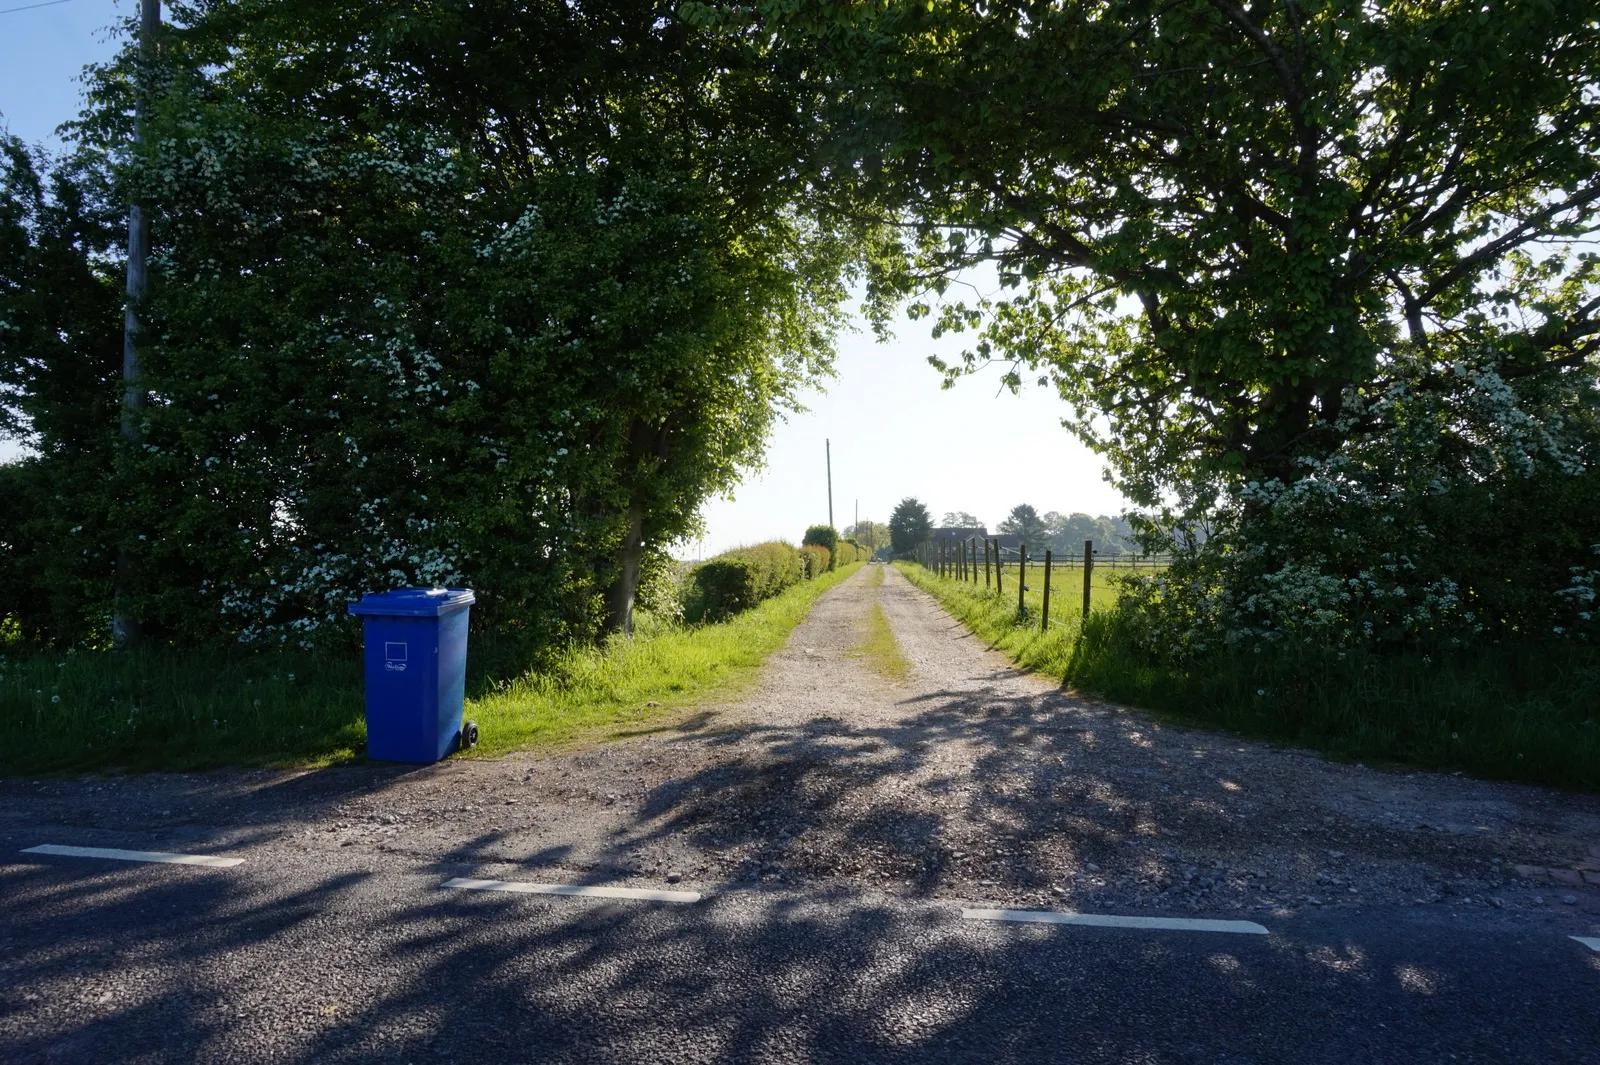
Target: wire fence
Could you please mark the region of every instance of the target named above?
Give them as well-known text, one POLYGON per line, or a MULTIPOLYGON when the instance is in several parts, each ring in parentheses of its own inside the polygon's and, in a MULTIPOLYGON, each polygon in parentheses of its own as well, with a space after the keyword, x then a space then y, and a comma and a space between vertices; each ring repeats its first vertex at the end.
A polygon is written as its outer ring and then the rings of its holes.
POLYGON ((1074 597, 1081 582, 1081 619, 1092 613, 1096 571, 1128 572, 1164 569, 1171 564, 1171 555, 1102 554, 1086 539, 1082 551, 1055 552, 1050 548, 1043 549, 1042 556, 1031 556, 1025 543, 1015 548, 1000 545, 997 539, 973 536, 960 540, 949 539, 926 542, 916 551, 916 561, 943 578, 969 582, 995 596, 1015 595, 1019 617, 1032 621, 1036 616, 1041 632, 1065 622, 1058 617, 1066 612, 1060 608, 1061 596, 1074 597), (1051 618, 1052 592, 1056 596, 1058 619, 1051 618))

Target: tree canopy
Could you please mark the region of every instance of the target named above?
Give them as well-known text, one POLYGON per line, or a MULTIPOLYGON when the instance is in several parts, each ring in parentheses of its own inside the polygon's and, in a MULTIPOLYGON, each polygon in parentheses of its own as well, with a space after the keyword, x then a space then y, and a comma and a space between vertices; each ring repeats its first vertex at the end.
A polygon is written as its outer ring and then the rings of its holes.
POLYGON ((1599 327, 1592 295, 1593 257, 1562 246, 1595 230, 1599 197, 1595 82, 1600 33, 1590 5, 1567 0, 1490 10, 1466 2, 1370 4, 1349 0, 1243 7, 1228 0, 1128 0, 842 6, 818 2, 756 4, 769 27, 779 27, 777 67, 837 93, 835 144, 913 234, 901 288, 943 291, 954 275, 986 262, 998 267, 1003 296, 917 308, 948 330, 982 329, 981 339, 953 375, 995 358, 1044 373, 1077 410, 1076 428, 1111 460, 1122 487, 1145 505, 1216 488, 1219 476, 1296 477, 1297 461, 1389 427, 1360 397, 1383 391, 1399 353, 1426 348, 1434 363, 1498 356, 1516 373, 1554 373, 1582 362, 1599 327))
MULTIPOLYGON (((868 307, 884 329, 896 305, 974 342, 942 369, 950 383, 991 363, 1055 389, 1121 489, 1189 553, 1153 595, 1167 616, 1219 625, 1234 638, 1405 642, 1566 631, 1591 621, 1600 527, 1600 256, 1600 28, 1591 3, 1317 0, 1244 6, 1232 0, 1009 0, 999 3, 527 3, 234 1, 178 7, 150 77, 136 78, 131 52, 96 74, 71 159, 40 169, 13 144, 0 213, 0 399, 9 431, 54 444, 4 474, 29 503, 4 519, 4 588, 33 602, 62 601, 34 584, 46 572, 78 605, 30 616, 48 638, 77 639, 103 611, 106 561, 119 550, 138 562, 132 600, 172 639, 307 639, 372 584, 468 581, 481 587, 479 621, 558 640, 625 628, 650 553, 693 527, 700 502, 759 461, 771 422, 830 364, 830 340, 853 265, 869 266, 868 307), (137 450, 113 441, 116 215, 136 189, 154 219, 153 286, 143 315, 148 404, 137 450), (965 300, 950 283, 992 270, 998 287, 965 300), (142 148, 129 150, 137 94, 153 105, 142 148), (1538 540, 1513 566, 1505 530, 1530 526, 1538 540)), ((925 533, 926 507, 891 524, 896 551, 925 533)))
MULTIPOLYGON (((163 33, 144 148, 129 154, 131 105, 137 88, 131 51, 96 75, 72 164, 54 172, 61 212, 82 195, 117 204, 137 190, 153 218, 152 290, 143 314, 145 414, 140 450, 128 456, 122 504, 91 496, 53 510, 54 536, 102 561, 119 547, 137 556, 136 608, 168 640, 309 640, 367 588, 469 582, 481 590, 475 620, 550 642, 628 626, 639 572, 651 553, 694 528, 700 503, 759 462, 772 421, 831 366, 831 338, 864 230, 843 231, 818 222, 788 129, 795 118, 767 73, 655 2, 536 6, 510 2, 386 5, 247 1, 182 8, 163 33), (92 542, 67 541, 67 522, 105 532, 92 542), (81 518, 120 508, 110 529, 81 518)), ((65 345, 37 330, 3 336, 6 393, 42 433, 58 409, 95 421, 102 458, 115 425, 104 372, 93 383, 98 406, 38 386, 67 373, 65 345)), ((29 251, 7 258, 6 299, 37 298, 58 254, 23 167, 11 167, 9 241, 29 251)), ((80 242, 70 271, 93 273, 120 246, 80 242)), ((115 340, 115 319, 95 322, 96 344, 115 340)), ((7 547, 12 573, 38 567, 7 547)), ((97 373, 115 349, 97 349, 97 373)))
POLYGON ((877 549, 890 543, 890 531, 886 524, 873 522, 869 520, 863 520, 857 524, 845 528, 845 537, 855 539, 870 552, 876 552, 877 549))
POLYGON ((1019 504, 1011 509, 1006 518, 999 523, 998 531, 1003 534, 1019 536, 1024 543, 1031 543, 1041 548, 1047 536, 1047 529, 1045 523, 1035 508, 1027 504, 1019 504))
POLYGON ((891 548, 896 555, 908 554, 930 538, 933 527, 931 516, 926 506, 914 497, 906 497, 899 502, 891 513, 889 524, 891 548))
POLYGON ((1093 541, 1096 554, 1115 555, 1137 550, 1138 546, 1132 528, 1124 518, 1103 516, 1095 517, 1078 511, 1067 516, 1054 510, 1043 515, 1041 519, 1050 542, 1057 552, 1081 552, 1085 541, 1093 541))
POLYGON ((1594 498, 1600 289, 1592 243, 1600 216, 1600 23, 1580 0, 1500 5, 1322 0, 1245 6, 1230 0, 1023 0, 993 4, 771 2, 700 7, 698 18, 728 28, 759 23, 772 40, 771 66, 810 91, 829 123, 835 172, 857 174, 848 196, 904 227, 905 257, 876 278, 883 315, 901 294, 940 331, 976 334, 965 356, 942 366, 951 381, 998 360, 1014 385, 1035 377, 1068 401, 1070 426, 1105 458, 1119 488, 1140 506, 1165 511, 1178 543, 1201 544, 1183 530, 1209 530, 1202 570, 1168 588, 1198 589, 1206 603, 1168 604, 1170 616, 1215 618, 1251 638, 1454 640, 1572 626, 1600 530, 1594 498), (1509 504, 1520 520, 1559 514, 1512 584, 1529 591, 1511 598, 1501 548, 1509 504), (982 267, 997 271, 997 291, 962 299, 949 283, 982 267))

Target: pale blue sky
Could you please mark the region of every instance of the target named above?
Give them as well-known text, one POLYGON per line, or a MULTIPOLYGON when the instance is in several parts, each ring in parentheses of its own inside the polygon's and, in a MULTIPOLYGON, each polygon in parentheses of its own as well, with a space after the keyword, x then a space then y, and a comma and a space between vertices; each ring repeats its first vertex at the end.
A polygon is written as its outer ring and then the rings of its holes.
MULTIPOLYGON (((997 392, 995 375, 964 381, 951 391, 941 390, 939 376, 924 360, 935 348, 925 325, 906 322, 891 343, 879 344, 864 330, 841 338, 837 379, 805 402, 810 409, 780 425, 771 440, 767 464, 730 498, 714 501, 706 509, 707 533, 703 543, 687 548, 706 552, 774 537, 797 541, 807 525, 828 519, 823 440, 833 440, 834 521, 841 528, 853 521, 857 499, 862 517, 884 522, 895 503, 907 494, 923 499, 937 519, 947 510, 965 510, 993 527, 1013 505, 1026 501, 1039 509, 1114 514, 1126 506, 1119 494, 1101 479, 1102 463, 1059 426, 1065 407, 1050 391, 1031 387, 1020 396, 997 392)), ((136 8, 136 0, 69 0, 52 6, 0 14, 0 122, 26 141, 52 143, 54 127, 77 114, 82 66, 108 57, 115 48, 104 29, 136 8)), ((936 347, 947 356, 960 348, 946 339, 936 347)), ((1 10, 29 0, 0 0, 1 10)), ((16 452, 0 443, 0 461, 16 452)))

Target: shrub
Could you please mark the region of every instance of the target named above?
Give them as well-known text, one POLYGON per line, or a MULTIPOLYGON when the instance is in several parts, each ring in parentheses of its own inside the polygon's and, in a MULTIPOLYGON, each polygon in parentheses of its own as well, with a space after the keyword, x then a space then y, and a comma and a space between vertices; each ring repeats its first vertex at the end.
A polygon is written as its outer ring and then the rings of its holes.
POLYGON ((862 556, 857 544, 849 540, 840 540, 833 554, 833 563, 834 567, 852 564, 862 556))
POLYGON ((800 553, 804 561, 805 575, 807 579, 814 579, 831 568, 832 560, 831 552, 826 547, 816 544, 811 544, 801 548, 800 553))
POLYGON ((829 566, 836 564, 839 540, 839 536, 835 528, 830 525, 814 525, 807 529, 802 540, 802 546, 819 546, 825 548, 830 559, 829 566))
POLYGON ((770 542, 725 552, 697 567, 690 576, 684 611, 685 619, 691 622, 723 620, 780 593, 797 582, 806 571, 800 552, 787 543, 770 542))

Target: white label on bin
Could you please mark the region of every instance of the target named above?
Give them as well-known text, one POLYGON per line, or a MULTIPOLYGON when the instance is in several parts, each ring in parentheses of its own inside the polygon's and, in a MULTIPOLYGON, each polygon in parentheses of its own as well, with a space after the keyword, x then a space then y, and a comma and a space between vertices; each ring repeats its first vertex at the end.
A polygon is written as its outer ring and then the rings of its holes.
POLYGON ((393 672, 402 672, 406 670, 408 644, 404 642, 385 642, 385 670, 393 672))

